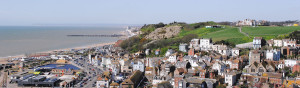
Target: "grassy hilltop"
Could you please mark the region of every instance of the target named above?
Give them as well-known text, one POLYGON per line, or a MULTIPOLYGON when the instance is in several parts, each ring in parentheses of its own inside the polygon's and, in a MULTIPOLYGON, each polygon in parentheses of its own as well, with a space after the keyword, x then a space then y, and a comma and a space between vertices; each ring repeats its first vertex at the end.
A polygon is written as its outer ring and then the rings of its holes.
POLYGON ((141 28, 141 30, 143 34, 130 38, 126 40, 121 45, 121 47, 132 52, 136 52, 140 50, 149 49, 153 51, 157 49, 161 49, 162 50, 162 54, 169 48, 173 49, 178 50, 178 45, 181 43, 189 43, 190 40, 194 38, 212 38, 213 42, 222 43, 228 44, 232 46, 243 43, 252 42, 253 38, 256 37, 262 37, 267 40, 272 39, 278 39, 287 38, 292 31, 300 30, 300 27, 296 27, 270 26, 248 27, 242 27, 242 32, 244 32, 244 34, 240 32, 239 27, 230 26, 226 25, 222 25, 214 22, 202 22, 190 24, 174 22, 175 23, 165 24, 161 23, 157 24, 153 24, 145 25, 141 28), (154 31, 158 28, 165 27, 176 26, 182 26, 182 28, 179 34, 172 38, 163 39, 152 41, 154 40, 147 39, 144 37, 154 31), (212 25, 219 25, 224 26, 221 28, 205 28, 205 26, 209 26, 212 25))

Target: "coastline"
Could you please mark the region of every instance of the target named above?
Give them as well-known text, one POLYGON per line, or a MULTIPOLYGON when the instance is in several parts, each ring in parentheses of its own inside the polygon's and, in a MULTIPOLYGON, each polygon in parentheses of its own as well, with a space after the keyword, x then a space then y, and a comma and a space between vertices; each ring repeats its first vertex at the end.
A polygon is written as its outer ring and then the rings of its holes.
MULTIPOLYGON (((38 52, 35 53, 51 53, 55 51, 70 51, 72 49, 86 49, 96 47, 101 47, 102 46, 114 44, 116 41, 115 42, 101 43, 94 44, 81 46, 69 48, 58 49, 46 51, 38 52)), ((25 54, 20 54, 22 55, 17 55, 4 57, 0 57, 0 64, 4 64, 9 62, 7 61, 13 58, 19 58, 26 57, 25 54)))
MULTIPOLYGON (((37 53, 53 53, 55 51, 69 51, 73 49, 77 50, 80 49, 86 49, 96 47, 100 47, 102 46, 114 44, 116 42, 121 39, 122 40, 127 39, 129 37, 126 32, 127 31, 119 31, 119 35, 120 34, 126 35, 122 37, 119 37, 119 39, 115 41, 111 42, 103 43, 99 43, 86 45, 73 47, 69 48, 65 48, 50 50, 38 52, 34 52, 37 53)), ((13 58, 19 58, 26 57, 25 54, 18 54, 20 55, 15 55, 3 57, 0 57, 0 64, 4 64, 9 63, 8 60, 11 60, 13 58)), ((30 53, 33 54, 35 53, 30 53)))

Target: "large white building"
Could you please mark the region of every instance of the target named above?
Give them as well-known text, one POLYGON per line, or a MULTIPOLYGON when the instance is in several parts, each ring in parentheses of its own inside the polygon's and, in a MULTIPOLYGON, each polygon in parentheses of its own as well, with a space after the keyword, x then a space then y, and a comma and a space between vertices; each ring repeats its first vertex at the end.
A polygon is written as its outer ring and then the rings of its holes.
POLYGON ((284 60, 284 62, 285 66, 290 67, 292 67, 297 64, 297 60, 284 60))
POLYGON ((242 21, 238 21, 236 24, 236 26, 257 26, 257 22, 258 23, 256 20, 246 19, 242 21))
POLYGON ((175 63, 177 62, 177 56, 176 55, 172 55, 168 57, 170 58, 167 59, 168 62, 175 63))
POLYGON ((226 73, 225 76, 225 83, 228 83, 228 86, 232 86, 236 81, 236 74, 233 72, 229 72, 231 73, 226 73))
POLYGON ((200 46, 201 50, 208 51, 206 50, 211 50, 212 48, 212 44, 213 46, 211 39, 207 39, 204 38, 200 39, 200 46))
POLYGON ((133 71, 140 70, 142 72, 144 72, 145 67, 144 63, 140 61, 137 61, 133 63, 133 71))
POLYGON ((273 61, 274 60, 275 61, 279 61, 280 59, 280 51, 275 50, 277 49, 273 49, 271 50, 267 50, 266 53, 266 59, 273 61))
POLYGON ((281 40, 274 40, 274 46, 281 47, 283 46, 283 41, 281 40))
POLYGON ((253 42, 253 48, 256 49, 261 48, 262 41, 261 43, 262 40, 262 37, 254 37, 253 42))
POLYGON ((180 44, 179 47, 179 51, 186 52, 188 51, 188 45, 186 44, 180 44))
POLYGON ((283 46, 295 47, 296 45, 296 40, 294 39, 295 40, 286 39, 281 40, 283 41, 283 46))

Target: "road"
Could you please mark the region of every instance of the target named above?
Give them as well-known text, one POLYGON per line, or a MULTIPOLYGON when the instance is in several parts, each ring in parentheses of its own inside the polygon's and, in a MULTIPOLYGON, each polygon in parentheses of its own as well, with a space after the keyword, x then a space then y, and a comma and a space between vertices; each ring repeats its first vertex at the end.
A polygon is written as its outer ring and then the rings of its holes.
POLYGON ((244 32, 242 32, 242 27, 239 27, 240 34, 241 33, 245 35, 250 38, 248 34, 244 32))
MULTIPOLYGON (((77 59, 78 61, 73 60, 71 63, 79 67, 79 68, 83 69, 83 71, 87 72, 86 77, 83 79, 88 79, 87 81, 83 82, 83 84, 86 83, 86 84, 82 86, 85 88, 92 88, 93 84, 97 81, 97 75, 102 73, 103 71, 99 68, 95 67, 88 63, 88 59, 86 58, 82 58, 84 59, 77 59)), ((80 87, 80 84, 76 84, 77 87, 80 87)))

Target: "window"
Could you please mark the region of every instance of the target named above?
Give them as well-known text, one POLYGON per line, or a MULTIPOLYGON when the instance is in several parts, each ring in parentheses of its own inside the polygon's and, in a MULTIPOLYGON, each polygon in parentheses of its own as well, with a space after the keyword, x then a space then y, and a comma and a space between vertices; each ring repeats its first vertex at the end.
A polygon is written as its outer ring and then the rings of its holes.
POLYGON ((259 69, 259 72, 264 72, 264 70, 261 66, 259 69))
POLYGON ((255 69, 251 69, 251 72, 255 72, 255 69))

